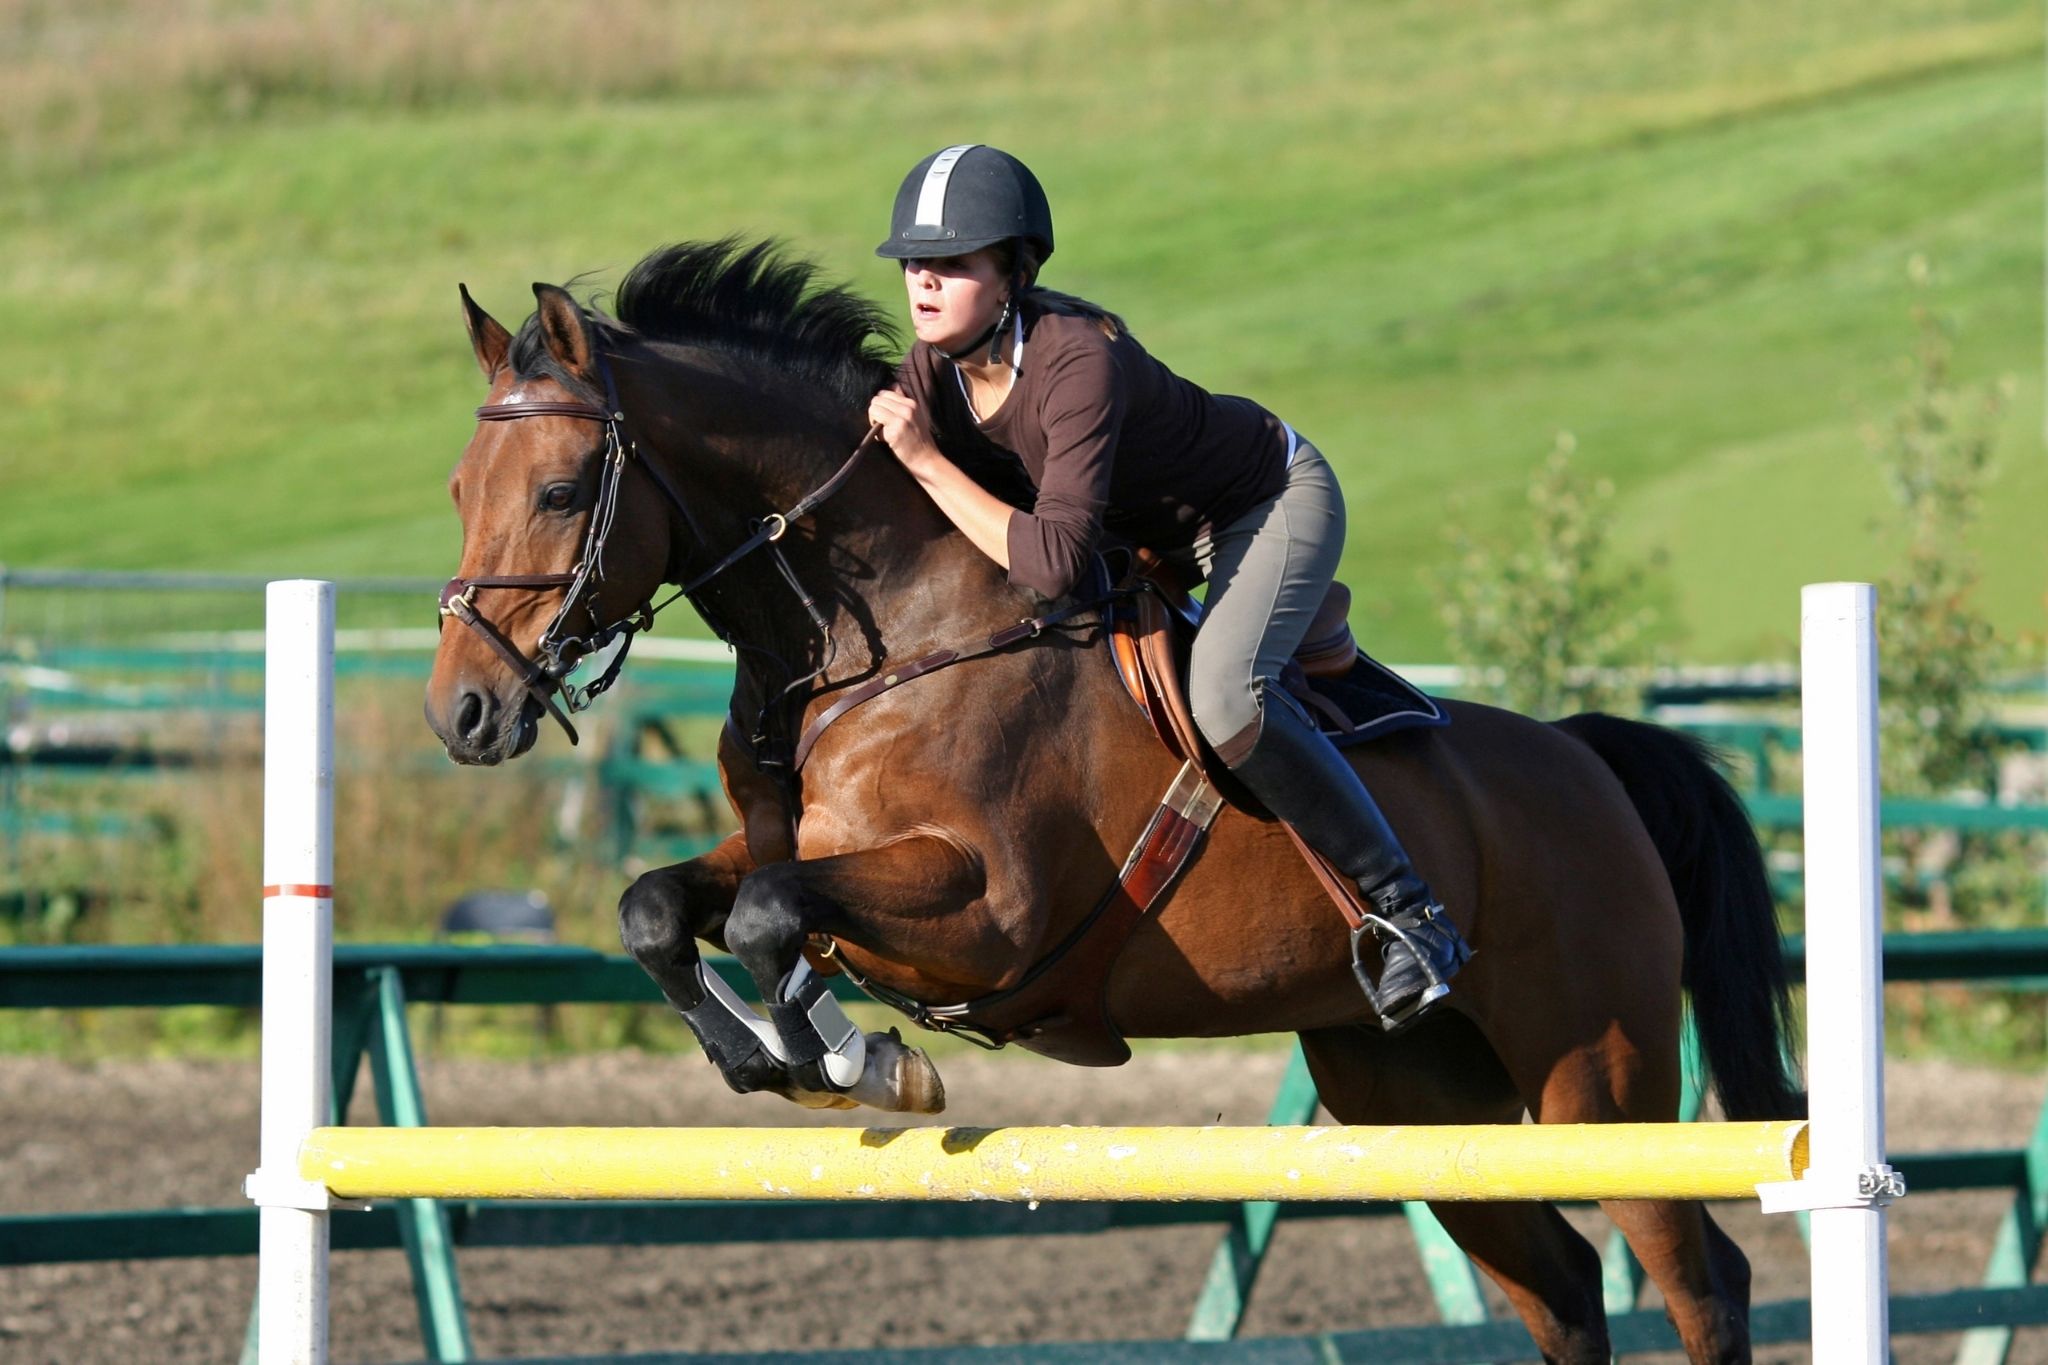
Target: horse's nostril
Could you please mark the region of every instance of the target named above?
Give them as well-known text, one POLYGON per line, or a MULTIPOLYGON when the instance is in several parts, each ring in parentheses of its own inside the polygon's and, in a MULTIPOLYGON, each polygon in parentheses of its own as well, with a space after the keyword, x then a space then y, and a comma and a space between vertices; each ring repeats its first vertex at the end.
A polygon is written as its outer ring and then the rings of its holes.
POLYGON ((462 693, 456 728, 459 736, 472 742, 477 739, 486 719, 486 709, 483 696, 475 690, 466 690, 462 693))

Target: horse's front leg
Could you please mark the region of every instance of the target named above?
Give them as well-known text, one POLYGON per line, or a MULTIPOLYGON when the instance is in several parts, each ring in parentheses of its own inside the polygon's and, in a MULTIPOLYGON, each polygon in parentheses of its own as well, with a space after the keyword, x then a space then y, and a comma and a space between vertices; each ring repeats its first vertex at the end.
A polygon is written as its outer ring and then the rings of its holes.
POLYGON ((755 870, 742 884, 724 928, 727 946, 757 985, 781 1043, 781 1054, 800 1086, 845 1095, 883 1110, 937 1113, 944 1107, 943 1084, 923 1051, 903 1044, 897 1031, 863 1034, 846 1017, 827 987, 802 956, 803 945, 814 933, 845 934, 886 924, 913 925, 966 905, 983 892, 979 861, 965 855, 957 842, 917 835, 869 849, 812 860, 780 862, 755 870))
POLYGON ((744 878, 756 868, 743 833, 733 834, 704 856, 643 874, 622 895, 619 907, 621 941, 692 1030, 708 1058, 735 1092, 771 1091, 813 1107, 852 1107, 854 1101, 842 1095, 806 1088, 795 1081, 779 1052, 779 1038, 703 963, 696 944, 699 937, 718 944, 744 878))

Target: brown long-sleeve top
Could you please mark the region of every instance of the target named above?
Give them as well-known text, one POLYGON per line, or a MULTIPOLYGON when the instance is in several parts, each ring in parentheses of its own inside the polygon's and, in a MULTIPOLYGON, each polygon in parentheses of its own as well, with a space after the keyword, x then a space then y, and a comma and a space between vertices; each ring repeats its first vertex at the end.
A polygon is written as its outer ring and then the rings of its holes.
POLYGON ((1008 526, 1009 580, 1051 599, 1068 593, 1081 578, 1104 530, 1147 548, 1169 553, 1230 522, 1283 487, 1287 441, 1282 421, 1249 399, 1211 393, 1171 372, 1128 334, 1111 340, 1092 319, 1037 310, 1026 301, 1021 371, 1003 404, 986 422, 976 419, 953 365, 927 343, 915 344, 901 369, 906 390, 929 414, 936 444, 967 473, 1018 507, 1008 526))

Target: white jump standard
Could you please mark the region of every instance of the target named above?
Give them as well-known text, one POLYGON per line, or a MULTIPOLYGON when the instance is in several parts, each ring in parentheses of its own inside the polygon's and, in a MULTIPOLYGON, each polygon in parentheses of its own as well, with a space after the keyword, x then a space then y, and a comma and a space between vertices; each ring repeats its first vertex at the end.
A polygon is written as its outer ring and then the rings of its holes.
POLYGON ((1868 583, 1807 585, 1802 592, 1802 750, 1807 933, 1806 1028, 1812 1167, 1798 1184, 1766 1186, 1759 1192, 1766 1212, 1811 1209, 1811 1310, 1817 1365, 1879 1365, 1890 1358, 1885 1206, 1905 1193, 1904 1181, 1884 1160, 1882 951, 1876 594, 1868 583))
POLYGON ((1817 1365, 1883 1365, 1888 1356, 1884 1206, 1905 1191, 1883 1156, 1881 976, 1873 590, 1863 583, 1807 586, 1802 600, 1811 1137, 1804 1122, 1433 1128, 363 1129, 328 1127, 331 1016, 332 585, 297 582, 270 585, 267 666, 262 1156, 247 1190, 263 1210, 259 1302, 261 1361, 321 1365, 327 1360, 328 1210, 364 1198, 1239 1200, 1727 1198, 1759 1193, 1766 1210, 1813 1209, 1813 1357, 1817 1365))
POLYGON ((329 1191, 298 1176, 298 1152, 309 1130, 328 1122, 331 1099, 333 688, 334 587, 325 581, 271 582, 266 591, 261 1113, 260 1168, 246 1179, 245 1192, 260 1207, 258 1311, 261 1361, 320 1363, 327 1359, 328 1319, 329 1191))

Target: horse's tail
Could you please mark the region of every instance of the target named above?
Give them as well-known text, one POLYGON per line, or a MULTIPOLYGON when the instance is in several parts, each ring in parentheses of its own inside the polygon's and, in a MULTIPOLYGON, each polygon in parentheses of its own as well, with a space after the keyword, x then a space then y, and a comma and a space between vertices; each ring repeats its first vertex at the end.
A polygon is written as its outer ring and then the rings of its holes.
POLYGON ((1619 778, 1657 848, 1675 893, 1683 926, 1683 979, 1709 1075, 1730 1119, 1768 1119, 1802 1117, 1806 1101, 1786 1069, 1785 1042, 1791 1019, 1789 991, 1766 865, 1753 826, 1738 796, 1714 763, 1712 749, 1701 740, 1675 731, 1600 713, 1586 713, 1558 722, 1558 727, 1591 747, 1619 778))

